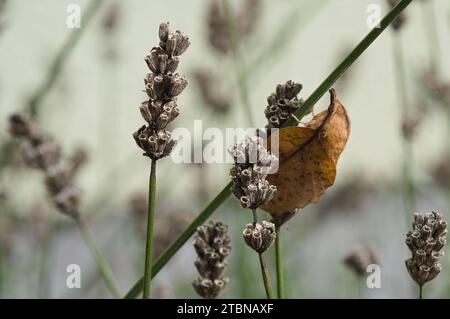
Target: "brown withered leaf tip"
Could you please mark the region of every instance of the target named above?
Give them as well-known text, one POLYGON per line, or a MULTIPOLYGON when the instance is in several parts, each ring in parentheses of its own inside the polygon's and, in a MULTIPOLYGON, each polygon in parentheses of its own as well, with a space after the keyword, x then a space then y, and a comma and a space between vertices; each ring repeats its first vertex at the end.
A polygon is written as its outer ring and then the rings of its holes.
POLYGON ((344 149, 350 134, 350 120, 344 107, 336 98, 335 90, 330 89, 331 101, 327 110, 317 115, 304 127, 294 127, 284 128, 274 133, 268 143, 268 147, 271 148, 271 143, 278 143, 280 163, 278 172, 267 177, 268 181, 279 189, 271 200, 261 207, 274 217, 292 214, 297 210, 303 208, 309 204, 317 202, 329 187, 333 185, 336 175, 336 166, 340 155, 344 149))

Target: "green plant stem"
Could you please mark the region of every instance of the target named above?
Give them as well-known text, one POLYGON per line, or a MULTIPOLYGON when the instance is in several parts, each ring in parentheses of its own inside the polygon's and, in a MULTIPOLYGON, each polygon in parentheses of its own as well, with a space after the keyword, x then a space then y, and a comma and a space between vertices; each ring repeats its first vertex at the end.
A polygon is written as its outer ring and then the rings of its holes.
POLYGON ((143 299, 149 299, 150 295, 152 275, 152 263, 153 249, 154 227, 155 214, 156 200, 156 160, 152 159, 151 162, 151 169, 149 181, 149 191, 148 214, 147 228, 146 251, 144 280, 143 299))
POLYGON ((430 63, 430 68, 433 73, 437 73, 439 69, 440 61, 440 46, 439 39, 437 22, 434 1, 431 0, 427 1, 422 1, 422 5, 423 7, 421 11, 425 30, 426 34, 426 39, 428 40, 428 44, 430 63))
POLYGON ((423 285, 419 285, 419 299, 423 299, 423 285))
POLYGON ((90 233, 83 220, 80 217, 75 220, 86 244, 89 248, 94 257, 100 272, 106 285, 111 293, 115 298, 120 298, 120 293, 113 274, 110 268, 106 259, 103 255, 91 233, 90 233))
POLYGON ((260 266, 264 285, 267 299, 273 299, 273 294, 269 276, 267 268, 265 262, 264 258, 263 253, 258 253, 260 266))
MULTIPOLYGON (((413 0, 402 0, 399 4, 390 11, 383 19, 379 25, 382 27, 373 29, 369 33, 355 48, 318 87, 306 101, 296 114, 297 117, 303 117, 308 111, 331 87, 345 72, 382 33, 392 22, 413 0)), ((198 216, 168 249, 156 262, 153 267, 152 276, 154 276, 172 257, 184 244, 200 225, 210 217, 214 212, 228 197, 231 193, 230 189, 232 185, 231 181, 211 202, 198 216)), ((142 291, 143 283, 143 278, 140 278, 126 295, 125 298, 135 298, 142 291)), ((284 126, 285 127, 295 125, 296 121, 290 118, 284 126)))
POLYGON ((227 0, 223 0, 223 4, 225 13, 227 19, 233 56, 235 61, 236 69, 236 73, 239 91, 242 102, 246 115, 248 123, 251 127, 254 127, 254 122, 253 118, 248 85, 248 77, 247 70, 242 54, 240 50, 240 43, 239 36, 235 20, 231 11, 230 5, 227 0))
MULTIPOLYGON (((374 28, 367 35, 331 73, 319 86, 305 101, 304 103, 295 114, 297 118, 301 119, 305 115, 346 71, 384 31, 395 19, 413 0, 402 0, 384 17, 380 23, 380 28, 374 28)), ((284 127, 292 126, 296 124, 296 120, 291 117, 285 123, 284 127)))
MULTIPOLYGON (((407 224, 408 225, 410 221, 410 216, 413 212, 415 208, 415 188, 412 171, 413 171, 413 146, 411 140, 402 133, 402 182, 405 216, 407 224)), ((398 102, 400 109, 400 115, 402 120, 408 119, 408 107, 407 94, 404 64, 404 56, 400 33, 397 30, 394 35, 393 48, 395 71, 395 75, 398 98, 398 102)))
MULTIPOLYGON (((273 299, 273 294, 271 285, 270 281, 270 277, 267 268, 264 258, 263 253, 258 253, 259 260, 261 271, 262 276, 267 299, 273 299)), ((253 226, 255 227, 258 222, 258 218, 256 209, 254 207, 252 210, 253 222, 253 226)))
MULTIPOLYGON (((198 227, 205 223, 215 210, 222 205, 231 193, 230 189, 233 183, 229 183, 199 215, 196 218, 187 228, 154 263, 152 269, 152 279, 164 266, 186 242, 195 232, 198 227)), ((125 296, 126 299, 135 298, 142 292, 144 279, 142 276, 135 284, 125 296)))
POLYGON ((275 251, 276 262, 277 284, 277 295, 278 299, 284 299, 285 297, 285 281, 283 252, 283 248, 282 235, 281 226, 280 226, 278 227, 277 228, 276 234, 275 251))

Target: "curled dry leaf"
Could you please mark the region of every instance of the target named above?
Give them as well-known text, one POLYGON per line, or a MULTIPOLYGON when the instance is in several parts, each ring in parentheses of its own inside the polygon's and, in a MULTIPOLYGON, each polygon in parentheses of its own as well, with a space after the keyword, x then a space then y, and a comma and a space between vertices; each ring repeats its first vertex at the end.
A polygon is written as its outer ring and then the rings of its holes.
POLYGON ((275 148, 278 142, 280 164, 277 172, 267 177, 268 181, 278 188, 272 200, 265 204, 262 208, 271 214, 275 221, 282 219, 281 223, 291 216, 298 209, 303 208, 311 202, 315 203, 335 181, 337 160, 345 147, 350 131, 350 120, 344 107, 336 98, 334 89, 330 90, 331 100, 330 105, 327 110, 317 115, 304 127, 295 127, 283 128, 274 133, 268 143, 268 148, 271 149, 271 142, 275 148))

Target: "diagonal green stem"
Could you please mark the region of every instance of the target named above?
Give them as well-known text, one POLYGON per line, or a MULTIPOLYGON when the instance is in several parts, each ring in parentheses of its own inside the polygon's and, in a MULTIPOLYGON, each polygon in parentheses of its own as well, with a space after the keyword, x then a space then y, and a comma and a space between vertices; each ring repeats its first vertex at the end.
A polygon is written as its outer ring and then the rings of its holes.
MULTIPOLYGON (((374 28, 350 53, 344 60, 320 85, 310 96, 304 103, 301 108, 294 114, 300 119, 305 115, 346 71, 365 51, 382 33, 395 19, 413 0, 402 0, 384 17, 380 24, 380 28, 374 28)), ((283 125, 286 127, 295 125, 296 121, 292 117, 283 125)))
POLYGON ((81 218, 77 218, 76 221, 79 229, 87 245, 91 251, 94 257, 100 272, 106 285, 112 294, 116 298, 120 298, 121 294, 120 293, 113 274, 106 259, 97 245, 97 243, 81 218))
MULTIPOLYGON (((214 211, 224 203, 231 193, 230 189, 232 185, 230 182, 229 184, 222 189, 222 190, 214 199, 196 218, 187 228, 171 245, 156 261, 153 265, 152 270, 152 277, 154 277, 165 265, 186 242, 195 232, 198 227, 205 223, 207 219, 211 216, 214 211)), ((135 298, 142 292, 144 279, 142 276, 135 284, 125 296, 125 298, 135 298)))
POLYGON ((144 280, 143 299, 149 299, 150 295, 152 275, 152 265, 153 249, 154 227, 155 214, 156 198, 156 160, 152 159, 151 162, 151 169, 149 181, 149 195, 148 212, 147 231, 146 250, 145 267, 144 280))
POLYGON ((244 60, 241 53, 240 48, 240 44, 238 31, 235 20, 231 11, 231 9, 228 0, 223 0, 223 4, 225 13, 227 19, 233 56, 235 61, 236 67, 236 72, 238 84, 240 95, 242 101, 249 125, 253 127, 254 126, 254 122, 253 118, 249 93, 247 68, 245 66, 244 60))
POLYGON ((282 235, 281 227, 280 225, 277 229, 276 234, 275 251, 276 255, 276 262, 277 284, 277 295, 278 299, 284 299, 285 297, 285 279, 284 268, 282 235))
MULTIPOLYGON (((373 29, 369 33, 355 48, 319 86, 305 102, 301 108, 297 111, 296 116, 301 118, 318 101, 345 72, 381 34, 392 22, 413 0, 403 0, 387 14, 380 23, 381 27, 373 29)), ((168 249, 156 262, 153 267, 152 277, 159 271, 184 244, 200 225, 210 217, 214 212, 227 198, 231 194, 230 189, 233 184, 229 183, 198 216, 168 249)), ((142 291, 143 283, 143 277, 135 283, 135 284, 127 294, 125 298, 135 298, 142 291)), ((295 125, 295 120, 287 120, 285 127, 295 125)))

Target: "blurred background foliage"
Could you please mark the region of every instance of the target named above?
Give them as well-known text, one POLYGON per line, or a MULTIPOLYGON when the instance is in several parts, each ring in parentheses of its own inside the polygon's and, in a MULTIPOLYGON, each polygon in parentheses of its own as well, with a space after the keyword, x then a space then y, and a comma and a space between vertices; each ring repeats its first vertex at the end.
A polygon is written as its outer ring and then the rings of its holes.
MULTIPOLYGON (((67 6, 75 2, 81 5, 83 35, 68 57, 54 86, 39 105, 38 122, 62 144, 66 154, 81 145, 88 151, 89 159, 77 181, 83 191, 83 213, 109 261, 124 293, 143 272, 145 201, 149 164, 134 143, 131 134, 141 123, 138 105, 144 99, 143 80, 147 70, 143 59, 157 40, 157 28, 160 22, 170 21, 172 26, 189 34, 192 44, 180 63, 179 72, 187 77, 190 84, 179 100, 182 112, 175 125, 192 129, 194 120, 202 119, 204 128, 248 127, 240 97, 234 58, 230 51, 210 41, 210 31, 221 26, 210 22, 212 1, 200 0, 191 1, 159 0, 102 1, 90 25, 83 26, 83 14, 90 1, 46 0, 35 2, 17 0, 0 2, 0 145, 8 144, 7 120, 10 113, 25 107, 48 74, 51 63, 73 30, 66 28, 67 6)), ((412 138, 413 154, 410 160, 416 192, 415 211, 439 211, 449 218, 450 192, 450 84, 450 61, 446 58, 450 49, 450 3, 445 0, 416 1, 406 10, 407 20, 398 37, 389 29, 374 43, 335 86, 340 100, 346 107, 352 121, 351 137, 339 163, 336 183, 317 204, 308 206, 288 224, 284 235, 288 298, 356 298, 360 296, 358 279, 342 262, 355 245, 370 245, 378 254, 382 271, 381 289, 364 290, 363 298, 416 297, 404 265, 409 252, 404 242, 407 229, 401 183, 403 118, 399 110, 392 48, 395 40, 403 45, 407 101, 416 129, 412 138), (430 21, 437 26, 437 45, 432 40, 430 21), (437 64, 437 72, 427 73, 434 60, 437 64)), ((383 0, 313 0, 250 1, 232 1, 233 10, 244 24, 239 40, 253 118, 259 127, 265 126, 264 110, 267 98, 278 83, 291 79, 303 84, 302 98, 306 98, 369 30, 366 25, 368 4, 379 4, 384 15, 389 8, 383 0)), ((99 277, 93 260, 70 221, 58 214, 48 201, 41 174, 25 167, 14 151, 11 158, 2 168, 0 174, 0 298, 73 298, 110 297, 99 277), (78 263, 82 270, 82 288, 69 290, 65 287, 66 265, 78 263)), ((161 162, 158 174, 157 243, 162 251, 228 181, 229 164, 175 164, 167 158, 161 162)), ((229 272, 230 282, 222 297, 250 298, 264 296, 256 259, 243 242, 240 231, 252 218, 230 198, 211 218, 229 224, 232 242, 229 272)), ((192 246, 187 243, 155 279, 154 296, 196 298, 190 282, 197 276, 193 263, 195 256, 192 246)), ((450 297, 450 257, 444 257, 442 274, 425 288, 427 297, 450 297)), ((324 109, 329 103, 326 95, 315 107, 316 111, 324 109)))

